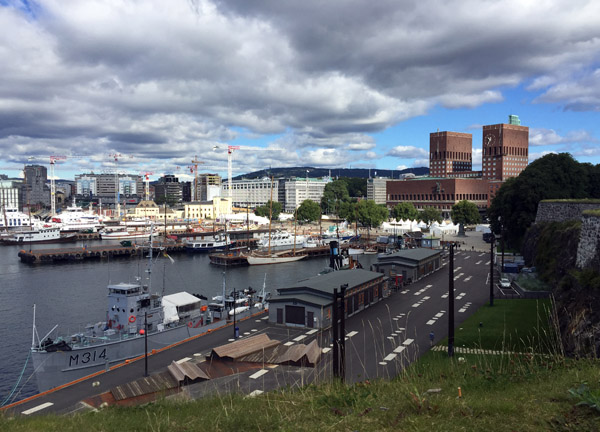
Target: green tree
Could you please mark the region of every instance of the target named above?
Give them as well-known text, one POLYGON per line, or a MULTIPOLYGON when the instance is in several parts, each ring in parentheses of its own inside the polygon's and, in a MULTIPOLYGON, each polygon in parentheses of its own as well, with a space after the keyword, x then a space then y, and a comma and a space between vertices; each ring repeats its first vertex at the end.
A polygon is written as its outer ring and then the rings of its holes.
POLYGON ((272 220, 277 220, 279 216, 282 211, 282 204, 276 201, 271 202, 271 199, 265 204, 267 205, 257 207, 254 212, 256 216, 265 217, 269 218, 270 212, 272 215, 272 220), (270 208, 272 204, 272 209, 270 208))
POLYGON ((363 178, 353 178, 345 177, 338 180, 345 183, 350 197, 360 198, 362 197, 366 197, 367 193, 367 179, 363 178))
POLYGON ((398 204, 393 208, 392 213, 393 217, 397 220, 403 219, 404 220, 413 220, 418 218, 419 214, 413 204, 409 202, 403 202, 398 204))
POLYGON ((343 219, 347 220, 349 222, 356 222, 356 213, 357 199, 352 199, 347 201, 342 201, 339 205, 338 216, 343 219))
POLYGON ((336 180, 329 183, 325 186, 323 195, 321 201, 321 208, 327 212, 339 215, 339 209, 340 203, 348 200, 349 196, 348 189, 346 183, 342 180, 336 180))
POLYGON ((384 221, 388 219, 388 211, 385 205, 378 205, 372 200, 361 200, 356 205, 356 217, 361 224, 369 228, 378 227, 384 221))
POLYGON ((598 166, 578 163, 568 152, 559 154, 549 154, 533 162, 517 177, 508 179, 496 193, 488 210, 488 216, 492 229, 496 234, 501 232, 501 223, 498 219, 500 216, 505 230, 505 238, 510 247, 519 247, 527 229, 535 220, 539 201, 546 199, 578 199, 592 197, 599 191, 592 191, 599 180, 593 175, 598 172, 598 166))
POLYGON ((434 207, 426 207, 419 213, 419 218, 422 220, 430 227, 433 222, 437 222, 439 223, 443 221, 442 215, 440 210, 434 207))
POLYGON ((473 224, 480 223, 481 219, 478 208, 475 204, 471 202, 466 200, 462 200, 452 206, 451 216, 452 220, 455 224, 473 224))
POLYGON ((321 209, 318 203, 307 199, 301 203, 296 212, 296 217, 299 222, 311 222, 319 220, 321 213, 321 209))

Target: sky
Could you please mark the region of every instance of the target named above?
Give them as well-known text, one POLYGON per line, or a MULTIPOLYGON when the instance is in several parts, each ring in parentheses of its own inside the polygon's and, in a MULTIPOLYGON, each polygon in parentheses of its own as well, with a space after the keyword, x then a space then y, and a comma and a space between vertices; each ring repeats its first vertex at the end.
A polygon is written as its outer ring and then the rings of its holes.
POLYGON ((152 180, 168 173, 190 180, 194 160, 199 160, 198 172, 228 174, 228 146, 240 146, 231 155, 233 175, 274 167, 305 166, 339 168, 401 169, 428 165, 429 134, 438 130, 472 133, 474 169, 481 169, 482 126, 508 122, 508 114, 516 114, 530 130, 530 162, 550 152, 570 152, 577 161, 600 164, 600 1, 508 0, 415 1, 393 0, 251 0, 0 0, 0 174, 19 177, 25 163, 49 166, 50 156, 67 156, 55 162, 55 177, 72 179, 75 174, 95 172, 151 173, 152 180))

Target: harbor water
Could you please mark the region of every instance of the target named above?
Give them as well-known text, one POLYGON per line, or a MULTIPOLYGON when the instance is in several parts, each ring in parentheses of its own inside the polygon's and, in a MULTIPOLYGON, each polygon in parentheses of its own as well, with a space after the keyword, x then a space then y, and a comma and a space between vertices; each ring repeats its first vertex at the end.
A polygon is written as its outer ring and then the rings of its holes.
MULTIPOLYGON (((20 386, 11 399, 18 400, 35 394, 37 390, 32 364, 28 356, 32 341, 33 306, 36 305, 36 320, 37 336, 41 339, 58 323, 58 328, 53 334, 69 335, 81 331, 87 324, 105 321, 107 305, 107 284, 134 281, 138 277, 145 278, 149 258, 129 258, 113 260, 87 260, 82 262, 36 265, 22 264, 17 255, 21 247, 15 246, 1 246, 0 251, 0 320, 0 332, 2 344, 0 351, 0 405, 9 396, 21 376, 20 386)), ((274 295, 277 289, 316 275, 329 265, 329 258, 317 258, 284 264, 230 268, 218 267, 210 264, 208 255, 180 253, 169 258, 162 256, 155 258, 151 276, 151 291, 161 294, 170 294, 180 291, 201 294, 209 298, 222 292, 223 275, 225 275, 227 292, 251 287, 260 291, 266 275, 266 289, 274 295)), ((367 270, 376 255, 359 255, 359 261, 367 270)), ((48 249, 61 247, 59 245, 35 245, 35 249, 48 249)), ((99 241, 87 245, 107 244, 99 241)), ((74 247, 70 244, 63 247, 74 247)))

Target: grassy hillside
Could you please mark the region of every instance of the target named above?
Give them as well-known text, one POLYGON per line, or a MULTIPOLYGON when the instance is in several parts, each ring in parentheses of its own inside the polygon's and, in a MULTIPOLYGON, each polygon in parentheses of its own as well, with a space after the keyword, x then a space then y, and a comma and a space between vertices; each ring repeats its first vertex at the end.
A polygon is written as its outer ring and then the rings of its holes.
POLYGON ((538 431, 543 430, 566 431, 600 430, 600 413, 596 404, 600 404, 600 363, 596 360, 572 360, 562 357, 552 325, 552 315, 548 302, 517 300, 499 300, 493 308, 484 307, 457 329, 456 345, 458 349, 474 348, 492 350, 517 351, 503 355, 482 352, 469 354, 458 353, 450 360, 443 351, 431 351, 394 380, 365 382, 351 386, 339 384, 326 384, 293 391, 286 389, 251 398, 240 395, 230 395, 197 401, 165 400, 152 405, 132 408, 112 408, 99 412, 67 417, 41 417, 11 420, 0 417, 0 430, 5 431, 191 431, 428 431, 538 431))

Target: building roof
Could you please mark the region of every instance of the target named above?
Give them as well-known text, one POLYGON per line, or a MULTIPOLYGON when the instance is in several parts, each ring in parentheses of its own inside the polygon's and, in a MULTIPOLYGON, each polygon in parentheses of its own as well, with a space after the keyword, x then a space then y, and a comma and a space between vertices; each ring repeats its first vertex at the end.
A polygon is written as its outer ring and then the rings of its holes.
POLYGON ((346 270, 336 271, 320 275, 304 280, 297 282, 297 284, 290 287, 281 288, 277 291, 284 292, 289 289, 306 288, 332 294, 334 289, 339 289, 341 285, 348 284, 349 289, 383 277, 382 273, 373 272, 362 269, 346 270))
POLYGON ((407 249, 403 250, 390 254, 382 254, 378 255, 378 261, 393 261, 399 259, 409 260, 416 261, 421 261, 439 254, 442 253, 438 250, 423 248, 418 248, 414 249, 407 249))

